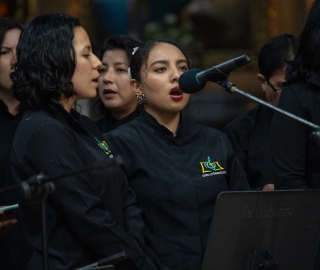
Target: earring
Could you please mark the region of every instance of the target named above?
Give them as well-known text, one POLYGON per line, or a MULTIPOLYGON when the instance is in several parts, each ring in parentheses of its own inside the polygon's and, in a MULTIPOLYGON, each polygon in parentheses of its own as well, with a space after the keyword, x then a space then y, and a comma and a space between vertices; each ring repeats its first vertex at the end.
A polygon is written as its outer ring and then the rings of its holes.
POLYGON ((140 94, 142 95, 137 95, 138 103, 141 105, 143 105, 147 103, 147 101, 146 101, 144 93, 140 94))

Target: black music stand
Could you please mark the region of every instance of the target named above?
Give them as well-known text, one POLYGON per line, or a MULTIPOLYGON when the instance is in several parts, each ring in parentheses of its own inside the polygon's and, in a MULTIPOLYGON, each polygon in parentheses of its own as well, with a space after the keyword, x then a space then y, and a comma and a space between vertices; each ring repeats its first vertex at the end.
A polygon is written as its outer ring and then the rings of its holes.
POLYGON ((297 269, 312 270, 318 247, 320 232, 320 190, 293 190, 289 191, 257 191, 223 192, 219 195, 215 208, 210 232, 203 262, 202 270, 222 269, 227 270, 248 270, 277 269, 282 270, 297 269))
POLYGON ((63 179, 67 177, 72 176, 91 171, 110 167, 122 164, 123 162, 121 155, 114 158, 104 162, 98 163, 77 169, 64 173, 49 177, 46 176, 41 173, 30 178, 16 185, 4 188, 0 190, 0 194, 2 194, 20 189, 24 198, 32 201, 35 203, 41 203, 42 209, 42 231, 43 265, 43 270, 50 270, 49 263, 48 253, 47 224, 47 219, 46 204, 47 198, 50 193, 54 192, 55 187, 53 183, 55 181, 63 179))

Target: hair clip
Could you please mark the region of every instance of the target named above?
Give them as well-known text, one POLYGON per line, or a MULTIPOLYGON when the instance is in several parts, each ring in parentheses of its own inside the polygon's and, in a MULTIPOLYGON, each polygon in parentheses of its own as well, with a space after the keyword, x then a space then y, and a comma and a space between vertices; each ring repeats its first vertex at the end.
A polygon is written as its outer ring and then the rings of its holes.
POLYGON ((139 47, 134 47, 132 53, 132 55, 134 55, 136 51, 137 51, 139 47))
POLYGON ((128 70, 128 74, 130 79, 132 79, 131 70, 129 66, 128 70))

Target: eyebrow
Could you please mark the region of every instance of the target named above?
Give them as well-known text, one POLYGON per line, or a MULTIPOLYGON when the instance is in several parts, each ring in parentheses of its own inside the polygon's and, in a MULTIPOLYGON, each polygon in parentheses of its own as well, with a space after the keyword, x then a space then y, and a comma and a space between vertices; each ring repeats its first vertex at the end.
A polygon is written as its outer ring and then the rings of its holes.
MULTIPOLYGON (((157 64, 168 64, 169 61, 165 60, 159 60, 154 62, 149 66, 151 67, 157 64)), ((177 64, 183 63, 187 63, 188 62, 184 59, 179 59, 181 60, 177 60, 176 63, 177 64)))
MULTIPOLYGON (((125 65, 129 67, 129 64, 128 64, 124 62, 117 62, 112 65, 116 66, 121 65, 125 65)), ((105 66, 110 66, 106 63, 102 62, 102 65, 105 66)))
POLYGON ((92 46, 88 45, 84 47, 83 50, 87 50, 85 49, 91 50, 92 48, 92 46))

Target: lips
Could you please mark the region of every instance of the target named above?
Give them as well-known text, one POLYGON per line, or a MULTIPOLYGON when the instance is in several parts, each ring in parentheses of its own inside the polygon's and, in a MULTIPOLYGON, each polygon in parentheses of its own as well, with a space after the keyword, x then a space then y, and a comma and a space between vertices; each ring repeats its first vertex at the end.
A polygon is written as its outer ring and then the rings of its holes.
POLYGON ((104 91, 103 89, 103 94, 107 95, 108 94, 116 94, 116 92, 110 89, 105 89, 104 91))
POLYGON ((183 97, 183 93, 179 87, 177 86, 173 88, 172 88, 170 92, 170 97, 175 100, 181 100, 183 97))
POLYGON ((97 79, 93 79, 92 81, 95 85, 96 89, 99 85, 97 81, 97 79))
POLYGON ((183 93, 179 87, 178 86, 173 88, 172 88, 170 92, 170 95, 173 96, 179 96, 183 94, 183 93))

